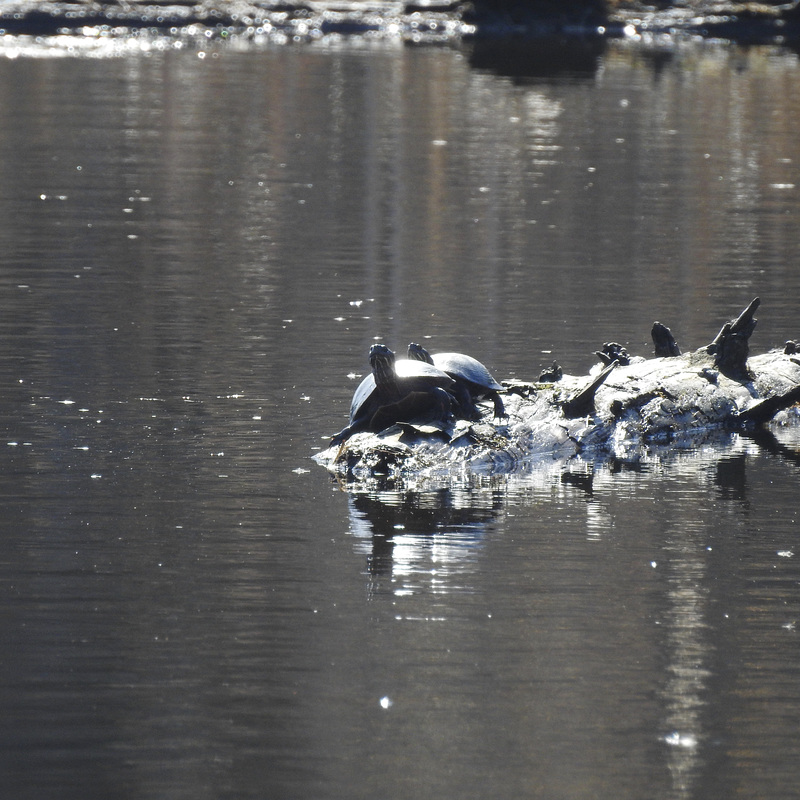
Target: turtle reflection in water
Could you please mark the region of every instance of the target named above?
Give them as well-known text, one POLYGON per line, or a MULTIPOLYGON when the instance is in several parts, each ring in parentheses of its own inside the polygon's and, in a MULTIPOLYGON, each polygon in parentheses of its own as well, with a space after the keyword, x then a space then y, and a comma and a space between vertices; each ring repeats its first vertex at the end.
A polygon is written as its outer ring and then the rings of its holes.
POLYGON ((397 422, 414 420, 422 417, 443 422, 449 417, 453 400, 450 393, 455 390, 456 382, 444 372, 429 364, 414 360, 396 360, 394 352, 385 345, 377 344, 370 347, 369 358, 372 372, 365 377, 355 392, 351 403, 349 425, 332 437, 331 445, 340 444, 356 433, 362 431, 378 432, 397 422))
POLYGON ((472 419, 480 418, 479 412, 475 409, 474 402, 485 397, 494 403, 494 417, 499 418, 506 416, 503 402, 498 393, 505 390, 495 379, 484 365, 473 357, 464 354, 451 352, 431 355, 424 347, 415 342, 408 345, 408 355, 409 359, 431 364, 451 377, 456 383, 454 394, 465 417, 472 419))

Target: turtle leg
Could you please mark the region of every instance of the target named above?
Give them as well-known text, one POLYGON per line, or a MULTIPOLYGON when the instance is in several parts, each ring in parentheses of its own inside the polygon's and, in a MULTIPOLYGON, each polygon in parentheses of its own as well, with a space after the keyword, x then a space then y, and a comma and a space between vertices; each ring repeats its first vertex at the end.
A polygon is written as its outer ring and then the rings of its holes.
POLYGON ((331 438, 330 446, 334 446, 342 443, 356 433, 366 429, 370 420, 370 416, 362 415, 353 420, 351 423, 331 438))
POLYGON ((344 429, 331 437, 330 441, 329 446, 333 446, 343 443, 349 435, 349 426, 344 429))
POLYGON ((498 392, 494 391, 487 396, 494 402, 494 416, 499 419, 507 416, 503 402, 498 392))
POLYGON ((354 432, 352 429, 352 426, 348 425, 338 433, 331 437, 329 446, 335 446, 341 444, 349 438, 354 432))
POLYGON ((467 387, 462 382, 457 382, 454 388, 452 388, 451 393, 456 402, 457 407, 460 414, 463 418, 470 420, 480 419, 480 414, 475 407, 471 393, 467 387))
POLYGON ((452 399, 450 394, 443 389, 438 387, 431 390, 432 400, 432 411, 435 416, 435 420, 444 423, 446 423, 450 416, 452 405, 452 399))

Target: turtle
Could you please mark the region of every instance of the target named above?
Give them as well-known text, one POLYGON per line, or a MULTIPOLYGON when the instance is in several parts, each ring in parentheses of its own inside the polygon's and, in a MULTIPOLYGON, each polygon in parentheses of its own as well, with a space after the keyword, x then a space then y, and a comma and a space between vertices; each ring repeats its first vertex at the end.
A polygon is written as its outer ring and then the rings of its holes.
POLYGON ((433 365, 447 374, 456 381, 456 398, 465 416, 474 418, 478 415, 473 402, 484 397, 493 401, 495 418, 507 417, 503 402, 498 393, 504 391, 504 387, 498 383, 485 366, 473 357, 464 354, 452 352, 431 354, 420 344, 410 343, 408 347, 408 358, 433 365))
POLYGON ((377 432, 397 422, 410 421, 427 413, 442 422, 450 415, 453 399, 450 393, 456 389, 456 382, 444 372, 429 364, 414 360, 396 360, 395 353, 388 347, 382 344, 375 344, 370 348, 369 357, 372 372, 365 377, 354 393, 350 408, 349 425, 331 438, 331 445, 340 444, 359 431, 377 432))

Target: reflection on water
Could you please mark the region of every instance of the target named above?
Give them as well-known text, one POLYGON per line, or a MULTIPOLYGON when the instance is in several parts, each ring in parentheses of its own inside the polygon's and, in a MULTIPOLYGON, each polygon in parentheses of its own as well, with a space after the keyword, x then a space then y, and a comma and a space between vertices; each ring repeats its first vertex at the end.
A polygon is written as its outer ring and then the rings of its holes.
POLYGON ((547 463, 489 483, 475 478, 427 492, 344 493, 308 456, 342 425, 370 344, 380 337, 397 348, 419 338, 442 350, 470 351, 500 377, 529 377, 556 358, 571 372, 586 371, 603 340, 646 355, 653 319, 670 324, 685 350, 703 344, 753 295, 763 298, 754 349, 797 338, 800 84, 796 57, 781 50, 687 46, 668 53, 616 44, 578 56, 556 75, 533 61, 522 71, 476 50, 336 46, 159 53, 99 61, 37 57, 0 60, 0 378, 0 495, 2 499, 0 657, 0 765, 4 789, 16 798, 170 797, 718 798, 790 795, 798 780, 797 584, 797 427, 660 452, 636 463, 547 463))
POLYGON ((486 37, 470 41, 468 47, 470 65, 477 69, 487 70, 512 78, 515 82, 526 83, 545 78, 593 79, 601 65, 601 58, 606 48, 606 41, 598 37, 563 39, 558 38, 535 40, 525 37, 486 37))
POLYGON ((366 554, 369 574, 372 578, 371 592, 389 591, 398 596, 423 591, 434 594, 457 591, 470 591, 468 570, 483 537, 484 528, 499 514, 503 503, 502 493, 443 489, 436 493, 381 493, 374 496, 355 494, 350 497, 350 531, 360 542, 359 550, 366 554), (386 579, 389 585, 382 586, 382 579, 386 579))
POLYGON ((672 748, 668 760, 676 798, 693 796, 694 780, 702 761, 699 749, 706 733, 702 718, 708 679, 712 676, 709 663, 711 646, 704 635, 707 625, 705 614, 709 591, 703 551, 696 539, 696 534, 703 532, 684 527, 679 531, 675 531, 663 554, 669 574, 668 606, 665 610, 663 623, 666 628, 666 646, 670 655, 667 677, 663 691, 666 700, 665 731, 664 741, 672 748))
MULTIPOLYGON (((627 682, 612 689, 606 724, 633 748, 638 736, 656 746, 666 772, 662 779, 649 772, 657 797, 726 797, 734 783, 708 790, 719 765, 730 767, 745 732, 736 721, 755 712, 749 707, 764 687, 756 670, 750 688, 733 688, 743 677, 732 667, 743 636, 761 636, 741 616, 758 599, 761 591, 737 578, 734 565, 748 562, 765 543, 750 531, 766 532, 774 558, 762 564, 763 578, 777 565, 797 580, 797 572, 790 563, 793 552, 776 545, 785 535, 772 525, 763 529, 764 514, 773 514, 764 491, 774 480, 761 472, 769 453, 751 440, 732 436, 723 443, 678 455, 666 451, 651 460, 628 465, 615 463, 551 468, 492 487, 421 494, 384 491, 349 495, 350 527, 355 552, 362 557, 370 602, 392 602, 387 610, 395 622, 457 625, 457 614, 477 613, 537 663, 536 678, 569 672, 571 704, 561 723, 593 730, 587 716, 598 710, 598 697, 584 697, 572 681, 584 672, 595 684, 611 663, 634 670, 627 682), (581 633, 570 640, 569 655, 549 640, 542 626, 581 633), (649 689, 641 681, 643 669, 658 676, 649 689), (554 646, 559 662, 546 665, 545 653, 554 646), (465 594, 477 603, 456 600, 465 594), (515 632, 505 628, 517 619, 515 632)), ((593 766, 571 752, 571 767, 591 786, 593 766)), ((594 745, 611 758, 610 742, 596 741, 594 745)), ((775 624, 789 636, 794 630, 794 621, 775 624)), ((517 724, 530 724, 521 710, 514 711, 517 724)), ((774 467, 791 466, 793 462, 779 458, 774 467)), ((552 728, 553 745, 564 734, 552 728)), ((797 457, 796 441, 785 450, 797 457)), ((776 498, 794 491, 786 484, 776 498)), ((790 618, 800 610, 794 598, 790 618)))

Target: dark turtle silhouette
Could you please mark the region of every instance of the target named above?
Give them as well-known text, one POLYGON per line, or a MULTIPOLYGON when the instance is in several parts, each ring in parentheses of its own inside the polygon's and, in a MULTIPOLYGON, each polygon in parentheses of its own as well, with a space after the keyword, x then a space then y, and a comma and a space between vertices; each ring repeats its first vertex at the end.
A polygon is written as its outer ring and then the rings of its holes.
POLYGON ((504 391, 504 387, 497 382, 486 367, 482 363, 470 356, 454 352, 431 354, 422 346, 412 342, 408 347, 408 358, 431 364, 454 379, 456 383, 456 391, 455 396, 465 415, 472 418, 479 416, 474 406, 474 401, 486 397, 494 402, 494 416, 500 418, 506 416, 503 402, 498 393, 504 391))
POLYGON ((340 444, 355 433, 362 431, 378 432, 397 422, 410 421, 425 414, 442 421, 450 414, 452 398, 448 392, 455 390, 456 382, 444 372, 429 364, 415 360, 396 360, 394 351, 384 345, 377 344, 370 348, 369 359, 373 371, 365 377, 355 391, 350 409, 350 420, 348 426, 331 438, 331 445, 340 444))

